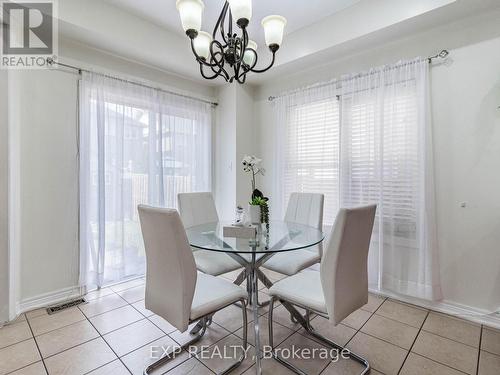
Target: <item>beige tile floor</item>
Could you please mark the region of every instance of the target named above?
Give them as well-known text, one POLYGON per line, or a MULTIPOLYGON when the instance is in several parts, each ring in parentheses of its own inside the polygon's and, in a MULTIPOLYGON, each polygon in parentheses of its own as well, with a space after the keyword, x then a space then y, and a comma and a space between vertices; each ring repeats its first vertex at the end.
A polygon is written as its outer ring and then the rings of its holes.
MULTIPOLYGON (((138 279, 87 294, 88 303, 50 316, 42 308, 22 315, 14 322, 0 329, 0 374, 30 375, 83 374, 103 375, 142 374, 142 370, 150 361, 151 347, 183 344, 190 334, 179 332, 167 322, 144 308, 144 280, 138 279)), ((371 363, 374 375, 500 375, 500 331, 456 318, 370 294, 369 303, 333 328, 323 317, 315 317, 311 324, 326 336, 367 358, 371 363)), ((200 349, 207 345, 209 353, 240 344, 243 331, 240 311, 236 306, 231 306, 215 315, 213 323, 198 346, 199 352, 195 358, 184 352, 154 374, 212 374, 225 368, 232 361, 206 357, 200 349)), ((301 327, 291 322, 287 310, 278 305, 275 311, 275 342, 280 348, 295 347, 314 349, 322 346, 308 336, 301 327)), ((318 358, 314 360, 302 360, 293 362, 309 374, 338 375, 358 374, 361 368, 357 363, 347 360, 335 362, 318 358)), ((276 375, 292 373, 274 360, 264 360, 263 365, 264 373, 276 375)), ((267 309, 262 309, 260 318, 262 346, 268 344, 267 309)), ((254 374, 254 366, 250 355, 255 352, 251 347, 249 357, 233 374, 254 374)), ((249 342, 253 343, 253 318, 249 315, 249 342)), ((281 275, 268 273, 273 282, 280 279, 281 275)), ((268 298, 262 287, 260 300, 268 298)), ((232 273, 224 276, 231 281, 236 275, 232 273)))

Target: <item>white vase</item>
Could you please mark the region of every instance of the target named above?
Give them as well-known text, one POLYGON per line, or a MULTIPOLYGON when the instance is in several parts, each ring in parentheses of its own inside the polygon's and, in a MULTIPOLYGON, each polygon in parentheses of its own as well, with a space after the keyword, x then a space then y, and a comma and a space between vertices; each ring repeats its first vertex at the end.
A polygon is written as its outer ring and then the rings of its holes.
POLYGON ((253 224, 260 224, 261 222, 261 209, 260 205, 249 205, 248 208, 250 222, 253 224))

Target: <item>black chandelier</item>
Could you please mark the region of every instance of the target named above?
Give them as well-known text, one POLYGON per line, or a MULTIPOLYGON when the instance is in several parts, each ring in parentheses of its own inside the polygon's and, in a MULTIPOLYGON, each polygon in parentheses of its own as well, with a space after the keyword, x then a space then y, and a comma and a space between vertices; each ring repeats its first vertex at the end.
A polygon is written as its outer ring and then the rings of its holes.
POLYGON ((247 30, 252 14, 252 0, 227 0, 211 34, 200 30, 204 5, 203 0, 177 0, 176 5, 180 14, 182 25, 191 42, 191 48, 200 66, 200 73, 206 79, 214 79, 220 76, 227 82, 231 83, 235 80, 241 84, 245 83, 247 72, 262 73, 268 70, 274 65, 276 53, 280 47, 286 22, 284 17, 276 15, 267 16, 261 21, 264 29, 266 43, 273 56, 268 66, 262 69, 257 69, 256 66, 258 61, 257 44, 249 38, 247 30), (240 35, 233 30, 233 18, 241 31, 240 35), (218 31, 220 35, 220 40, 216 39, 218 31))

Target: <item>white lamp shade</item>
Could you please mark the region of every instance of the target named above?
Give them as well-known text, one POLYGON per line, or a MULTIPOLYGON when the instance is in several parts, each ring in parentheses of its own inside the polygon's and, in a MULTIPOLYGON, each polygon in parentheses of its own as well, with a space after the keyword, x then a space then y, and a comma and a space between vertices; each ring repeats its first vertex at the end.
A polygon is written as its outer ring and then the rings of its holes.
POLYGON ((264 29, 265 35, 266 45, 269 46, 273 44, 281 45, 283 38, 284 28, 287 22, 285 18, 281 16, 277 15, 266 16, 262 21, 262 25, 264 29))
POLYGON ((228 0, 230 6, 232 17, 237 21, 240 19, 246 19, 250 22, 252 15, 252 1, 250 0, 228 0))
POLYGON ((190 30, 194 30, 198 31, 201 29, 202 19, 202 15, 204 7, 204 4, 202 0, 177 0, 176 5, 177 9, 179 12, 183 29, 185 31, 190 30))
POLYGON ((247 65, 252 66, 255 60, 256 56, 254 52, 250 50, 247 50, 250 48, 254 50, 255 51, 257 51, 257 45, 254 41, 250 40, 248 42, 247 48, 245 51, 243 58, 243 60, 247 65))
POLYGON ((196 52, 199 56, 208 59, 210 55, 210 45, 212 41, 212 36, 208 33, 203 31, 199 31, 197 36, 193 41, 193 45, 196 52))

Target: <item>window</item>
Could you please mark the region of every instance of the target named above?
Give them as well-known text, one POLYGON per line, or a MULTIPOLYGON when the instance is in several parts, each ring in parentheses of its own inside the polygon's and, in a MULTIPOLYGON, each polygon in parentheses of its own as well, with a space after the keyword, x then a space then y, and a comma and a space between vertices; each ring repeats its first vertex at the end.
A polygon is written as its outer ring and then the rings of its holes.
POLYGON ((348 207, 377 202, 384 207, 384 232, 391 233, 392 240, 413 241, 416 235, 416 229, 418 192, 416 188, 419 178, 417 140, 417 107, 415 87, 411 82, 399 85, 397 90, 386 94, 382 106, 369 91, 365 94, 344 95, 339 99, 324 99, 304 104, 288 106, 285 141, 284 176, 283 186, 286 203, 292 191, 325 193, 324 225, 331 225, 340 206, 348 207))
POLYGON ((429 107, 429 65, 427 60, 417 59, 371 69, 367 72, 345 76, 340 79, 291 92, 278 98, 275 105, 277 118, 276 177, 273 200, 277 201, 275 212, 283 211, 287 202, 281 197, 293 190, 326 192, 324 224, 332 223, 339 207, 350 207, 377 203, 377 209, 368 260, 368 282, 372 288, 429 299, 441 298, 435 224, 435 203, 432 158, 432 132, 429 107), (338 95, 339 101, 327 100, 338 95))
POLYGON ((296 192, 315 192, 325 194, 324 220, 325 224, 332 224, 338 208, 339 192, 339 138, 340 132, 339 109, 338 100, 335 98, 312 103, 290 106, 289 111, 289 120, 286 137, 286 151, 284 178, 284 190, 285 202, 287 202, 291 193, 296 192))

